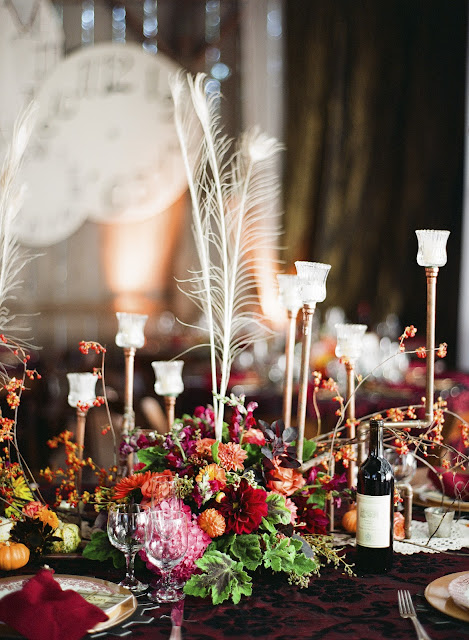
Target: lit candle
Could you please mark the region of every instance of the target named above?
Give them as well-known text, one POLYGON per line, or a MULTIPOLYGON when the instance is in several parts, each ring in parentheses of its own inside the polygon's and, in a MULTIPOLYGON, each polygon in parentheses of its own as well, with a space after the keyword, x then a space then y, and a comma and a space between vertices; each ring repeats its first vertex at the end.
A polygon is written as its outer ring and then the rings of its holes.
POLYGON ((151 363, 155 374, 156 380, 154 387, 156 394, 163 396, 178 396, 184 390, 184 386, 182 378, 183 361, 178 360, 176 361, 155 361, 151 363))
POLYGON ((117 312, 116 315, 118 322, 118 332, 115 339, 117 346, 125 348, 141 348, 144 344, 145 340, 144 333, 144 327, 148 316, 140 314, 117 312))
POLYGON ((95 388, 97 380, 97 376, 89 372, 83 373, 68 373, 67 377, 69 384, 69 389, 68 402, 70 406, 76 408, 80 403, 80 406, 91 406, 96 398, 95 388))
POLYGON ((441 267, 445 265, 447 261, 446 245, 450 232, 445 230, 427 230, 416 230, 418 245, 417 261, 420 266, 429 267, 441 267))

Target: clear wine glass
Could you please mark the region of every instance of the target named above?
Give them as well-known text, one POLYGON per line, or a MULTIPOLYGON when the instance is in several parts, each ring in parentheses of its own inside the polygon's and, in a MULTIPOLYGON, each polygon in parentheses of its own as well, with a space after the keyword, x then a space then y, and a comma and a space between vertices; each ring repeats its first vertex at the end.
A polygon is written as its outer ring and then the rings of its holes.
POLYGON ((389 461, 393 468, 394 478, 396 483, 408 483, 412 480, 417 468, 417 460, 411 452, 404 453, 400 453, 394 449, 386 448, 384 454, 385 458, 389 461))
POLYGON ((148 589, 148 585, 141 582, 134 576, 134 564, 136 553, 144 547, 146 514, 144 510, 137 504, 127 504, 123 505, 115 505, 111 506, 108 516, 107 527, 108 536, 111 544, 124 553, 126 562, 126 576, 118 585, 128 588, 136 595, 142 593, 148 589))
POLYGON ((159 587, 151 594, 151 598, 161 603, 174 602, 184 598, 184 594, 171 585, 171 571, 183 558, 187 550, 188 542, 188 525, 187 516, 183 511, 160 509, 150 509, 148 513, 145 528, 145 549, 148 561, 158 567, 162 575, 159 587))

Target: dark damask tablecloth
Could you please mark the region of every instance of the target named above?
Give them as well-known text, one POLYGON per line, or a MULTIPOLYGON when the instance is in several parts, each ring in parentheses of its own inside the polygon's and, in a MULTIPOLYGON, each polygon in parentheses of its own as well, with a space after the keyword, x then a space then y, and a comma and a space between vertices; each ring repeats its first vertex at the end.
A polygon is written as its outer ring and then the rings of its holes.
MULTIPOLYGON (((253 639, 286 640, 302 639, 315 640, 373 640, 377 639, 410 640, 416 636, 410 621, 400 618, 397 605, 397 589, 406 587, 411 593, 421 621, 433 640, 452 640, 469 638, 469 624, 446 616, 427 603, 423 595, 426 586, 435 579, 448 574, 469 570, 469 555, 419 553, 412 555, 395 554, 394 569, 388 575, 347 577, 331 566, 326 566, 308 588, 302 590, 291 586, 274 575, 265 573, 255 585, 252 597, 242 599, 239 604, 224 603, 215 607, 209 601, 191 597, 185 598, 181 632, 172 626, 170 605, 155 607, 144 596, 139 598, 139 605, 136 612, 127 622, 127 626, 115 628, 105 635, 93 635, 93 639, 116 640, 121 636, 138 640, 166 640, 181 637, 185 640, 249 640, 253 639)), ((92 576, 118 582, 122 574, 107 564, 80 559, 60 560, 51 559, 48 563, 58 573, 92 576)), ((346 554, 349 562, 353 562, 355 550, 347 547, 346 554)))

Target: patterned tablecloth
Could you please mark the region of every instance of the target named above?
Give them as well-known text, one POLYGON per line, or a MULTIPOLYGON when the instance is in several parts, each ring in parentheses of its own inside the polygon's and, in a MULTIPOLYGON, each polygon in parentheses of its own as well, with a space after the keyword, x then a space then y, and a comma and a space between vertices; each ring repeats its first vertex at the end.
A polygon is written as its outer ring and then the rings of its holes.
MULTIPOLYGON (((347 577, 331 567, 326 567, 307 589, 303 590, 293 587, 267 573, 257 582, 251 599, 243 598, 238 605, 227 603, 214 607, 209 601, 189 597, 185 599, 181 631, 172 628, 170 605, 153 608, 145 597, 140 597, 138 609, 127 622, 127 627, 118 627, 99 637, 109 640, 121 637, 129 637, 136 640, 154 640, 183 638, 187 640, 249 640, 253 639, 284 640, 300 639, 317 640, 364 640, 379 639, 408 640, 415 637, 411 621, 400 618, 397 605, 397 589, 406 588, 410 590, 420 618, 432 640, 452 640, 469 637, 469 624, 449 617, 433 608, 424 598, 425 587, 434 580, 445 575, 469 570, 469 555, 462 551, 436 554, 418 553, 411 555, 395 554, 395 566, 387 576, 347 577)), ((106 564, 79 559, 53 560, 48 563, 59 573, 94 576, 118 582, 122 574, 106 564)), ((349 547, 345 550, 349 560, 353 562, 355 550, 349 547)))

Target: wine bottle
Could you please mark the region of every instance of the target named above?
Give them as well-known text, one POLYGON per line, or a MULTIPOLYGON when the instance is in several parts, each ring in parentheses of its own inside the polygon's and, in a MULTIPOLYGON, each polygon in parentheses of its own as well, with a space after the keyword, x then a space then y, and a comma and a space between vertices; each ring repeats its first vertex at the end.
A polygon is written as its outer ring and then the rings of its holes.
POLYGON ((383 420, 370 420, 369 456, 359 468, 357 480, 357 532, 356 536, 357 550, 357 569, 363 573, 384 573, 391 569, 393 560, 394 483, 393 471, 390 463, 385 459, 383 451, 383 420))

